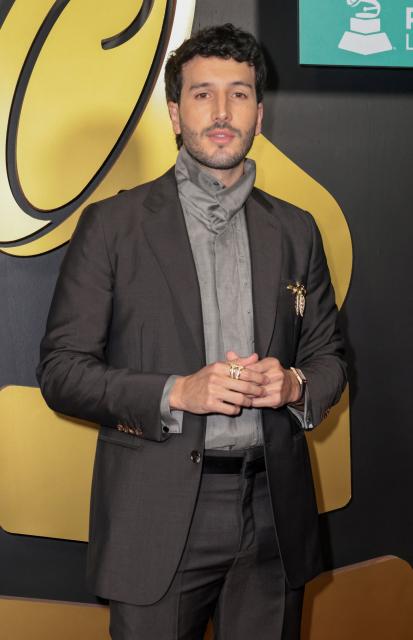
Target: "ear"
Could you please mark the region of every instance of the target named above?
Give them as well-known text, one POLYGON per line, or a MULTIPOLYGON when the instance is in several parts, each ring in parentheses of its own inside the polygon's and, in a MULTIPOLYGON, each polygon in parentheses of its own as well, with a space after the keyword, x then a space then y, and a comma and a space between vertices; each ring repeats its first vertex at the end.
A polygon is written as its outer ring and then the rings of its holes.
POLYGON ((173 129, 173 130, 176 135, 181 133, 180 121, 179 114, 179 107, 178 103, 170 101, 167 104, 172 125, 173 129))
POLYGON ((262 123, 264 111, 263 104, 261 101, 257 106, 257 119, 256 123, 255 134, 256 136, 260 134, 262 129, 262 123))

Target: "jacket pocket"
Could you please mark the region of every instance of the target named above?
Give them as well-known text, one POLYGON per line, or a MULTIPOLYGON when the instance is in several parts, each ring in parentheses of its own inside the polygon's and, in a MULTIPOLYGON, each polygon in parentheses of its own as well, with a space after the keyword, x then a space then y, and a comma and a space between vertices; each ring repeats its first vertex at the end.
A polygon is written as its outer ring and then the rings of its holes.
POLYGON ((141 439, 134 435, 118 432, 115 428, 109 427, 102 427, 98 437, 98 440, 103 442, 125 447, 135 449, 142 447, 143 443, 141 439))

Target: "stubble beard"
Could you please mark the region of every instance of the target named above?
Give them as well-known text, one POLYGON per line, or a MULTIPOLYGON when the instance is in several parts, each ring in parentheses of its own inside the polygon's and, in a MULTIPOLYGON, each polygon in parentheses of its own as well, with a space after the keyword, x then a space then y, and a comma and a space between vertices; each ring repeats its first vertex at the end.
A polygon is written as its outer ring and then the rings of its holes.
MULTIPOLYGON (((238 151, 228 154, 224 147, 222 149, 218 148, 214 153, 208 153, 203 150, 200 139, 206 132, 199 133, 191 129, 181 122, 181 133, 183 144, 191 157, 200 164, 210 169, 227 170, 232 169, 238 166, 242 163, 252 146, 255 135, 255 125, 252 127, 243 135, 237 130, 233 130, 242 139, 242 144, 238 151)), ((221 127, 225 129, 231 127, 221 127)))

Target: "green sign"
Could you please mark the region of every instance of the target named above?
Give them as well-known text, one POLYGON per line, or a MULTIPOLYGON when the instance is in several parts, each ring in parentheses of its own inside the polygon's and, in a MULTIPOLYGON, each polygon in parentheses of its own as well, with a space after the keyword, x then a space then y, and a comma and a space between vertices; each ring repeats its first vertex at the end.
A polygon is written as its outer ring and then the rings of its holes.
POLYGON ((311 65, 405 67, 413 67, 413 0, 299 0, 300 48, 300 63, 311 65))

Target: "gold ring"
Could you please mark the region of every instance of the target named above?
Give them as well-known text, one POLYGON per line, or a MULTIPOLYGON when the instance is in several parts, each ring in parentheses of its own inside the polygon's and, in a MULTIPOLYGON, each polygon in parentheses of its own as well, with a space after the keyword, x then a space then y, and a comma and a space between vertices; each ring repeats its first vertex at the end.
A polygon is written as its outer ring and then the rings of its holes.
POLYGON ((235 362, 229 362, 229 375, 231 379, 236 379, 236 380, 240 379, 241 373, 244 368, 244 366, 236 364, 235 362))

